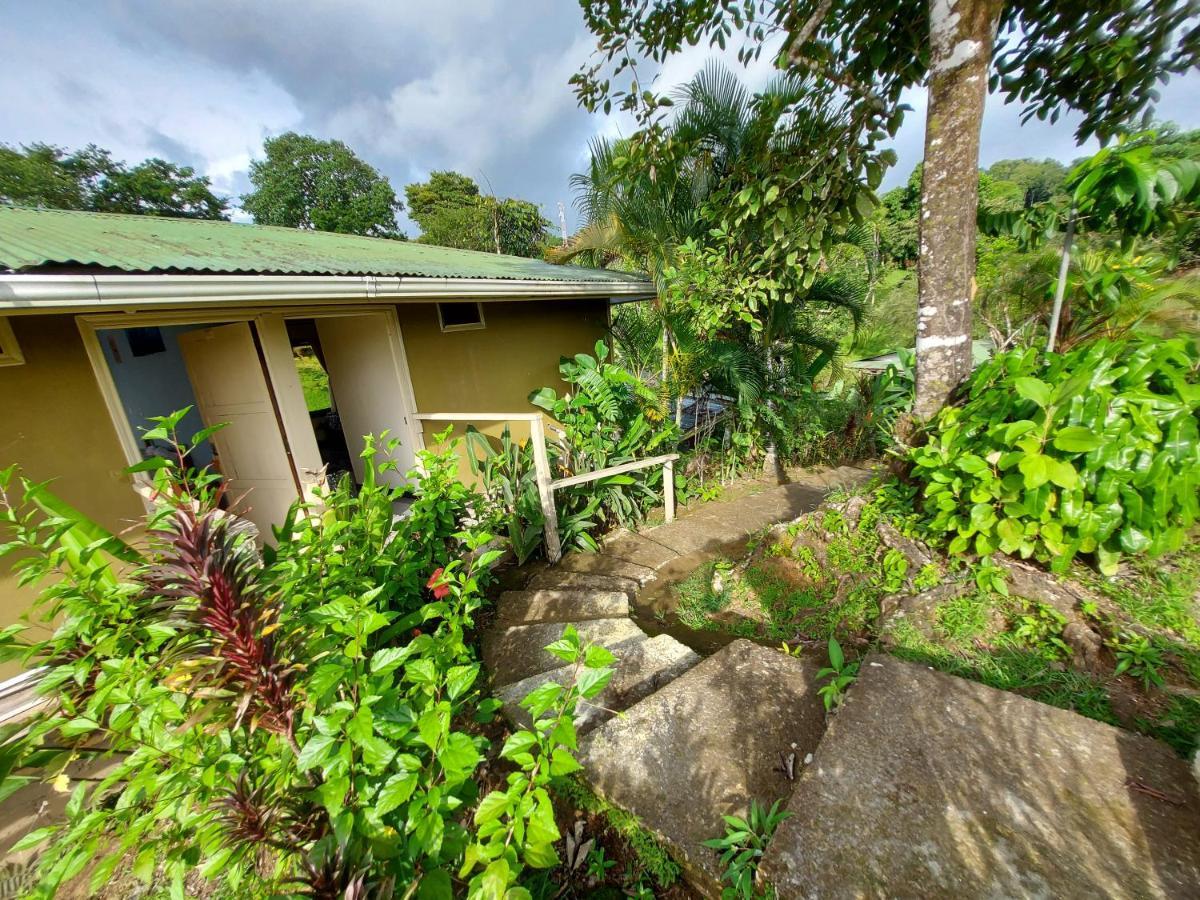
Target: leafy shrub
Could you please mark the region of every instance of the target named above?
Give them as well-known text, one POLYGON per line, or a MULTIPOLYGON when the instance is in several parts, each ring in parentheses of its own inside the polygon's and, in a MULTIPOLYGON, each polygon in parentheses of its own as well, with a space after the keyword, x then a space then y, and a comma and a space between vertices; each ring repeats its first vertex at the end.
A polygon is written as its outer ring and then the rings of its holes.
MULTIPOLYGON (((656 394, 631 373, 617 365, 605 362, 610 352, 602 340, 595 344, 595 358, 584 353, 560 360, 560 372, 563 380, 573 389, 560 397, 550 386, 531 393, 529 402, 547 411, 561 427, 561 439, 551 444, 552 463, 561 477, 593 471, 674 450, 678 430, 665 419, 656 394)), ((660 467, 609 477, 555 493, 567 516, 590 508, 598 512, 605 525, 638 523, 661 500, 662 474, 660 467)))
MULTIPOLYGON (((538 491, 532 444, 519 444, 512 439, 509 428, 505 426, 496 449, 489 438, 470 425, 465 433, 471 471, 480 476, 486 501, 481 508, 481 519, 506 537, 519 563, 523 563, 543 547, 545 520, 538 491)), ((601 501, 596 497, 584 497, 582 502, 563 503, 561 493, 556 493, 561 547, 593 551, 599 548, 591 533, 600 526, 595 517, 601 501)))
POLYGON ((1197 490, 1200 485, 1200 380, 1197 347, 1181 339, 1159 340, 1132 338, 1121 341, 1101 341, 1041 360, 1035 350, 1002 353, 976 371, 968 383, 965 403, 941 410, 927 444, 912 451, 913 476, 921 487, 919 498, 929 531, 950 536, 948 552, 987 555, 997 550, 1038 558, 1061 572, 1078 553, 1094 554, 1103 573, 1114 573, 1122 554, 1158 554, 1179 548, 1198 514, 1197 490))
MULTIPOLYGON (((39 690, 58 701, 2 750, 6 774, 70 785, 65 767, 80 756, 109 754, 113 763, 101 780, 75 784, 62 823, 27 834, 19 847, 49 846, 39 859, 37 896, 47 896, 89 867, 93 889, 124 864, 145 880, 165 879, 173 896, 183 896, 185 876, 198 872, 217 896, 254 897, 300 894, 351 899, 397 892, 448 899, 456 876, 473 897, 502 897, 526 866, 552 865, 552 829, 541 798, 551 774, 570 768, 572 701, 603 682, 603 673, 544 697, 530 758, 513 757, 524 780, 517 805, 485 798, 490 817, 477 811, 475 834, 468 826, 479 792, 474 776, 487 742, 468 725, 495 705, 481 694, 480 666, 464 636, 482 599, 481 582, 499 552, 482 550, 490 535, 461 528, 460 511, 478 498, 452 478, 453 452, 420 454, 424 471, 407 518, 396 520, 393 509, 402 492, 378 481, 372 441, 362 490, 335 489, 318 508, 293 511, 270 552, 260 553, 242 521, 220 509, 222 485, 210 471, 182 471, 174 460, 152 459, 158 504, 148 521, 149 548, 141 555, 9 469, 0 473, 0 518, 11 537, 2 552, 17 552, 22 583, 54 579, 41 595, 39 613, 54 629, 50 637, 24 647, 17 629, 5 630, 6 650, 48 667, 39 690)), ((179 414, 159 421, 160 436, 173 441, 179 414)), ((591 664, 603 660, 574 640, 568 649, 591 664)))
POLYGON ((766 848, 778 827, 792 813, 778 809, 782 801, 776 800, 768 809, 754 799, 746 819, 731 815, 722 815, 726 830, 725 836, 704 841, 703 846, 720 852, 720 862, 724 869, 722 880, 730 883, 722 891, 722 900, 751 900, 760 895, 755 883, 758 867, 766 848))

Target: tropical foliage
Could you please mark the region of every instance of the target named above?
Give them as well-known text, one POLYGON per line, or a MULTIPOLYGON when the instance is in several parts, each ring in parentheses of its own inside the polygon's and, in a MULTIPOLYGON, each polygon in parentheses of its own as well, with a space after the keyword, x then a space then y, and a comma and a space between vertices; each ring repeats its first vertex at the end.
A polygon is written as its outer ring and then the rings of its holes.
POLYGON ((1078 554, 1093 554, 1102 572, 1113 573, 1123 554, 1160 554, 1179 548, 1200 514, 1197 497, 1200 468, 1200 352, 1187 341, 1134 338, 1123 341, 1100 340, 1066 353, 1041 356, 1033 349, 1003 353, 979 369, 966 387, 965 403, 945 408, 936 421, 927 444, 912 451, 913 477, 920 487, 920 503, 928 530, 949 538, 948 552, 986 556, 996 551, 1036 558, 1061 572, 1078 554))
MULTIPOLYGON (((643 382, 619 365, 607 361, 610 351, 603 341, 596 342, 593 355, 579 354, 561 360, 559 373, 570 389, 560 396, 554 389, 546 386, 530 394, 530 403, 548 412, 557 425, 558 439, 552 442, 551 463, 557 478, 586 473, 675 450, 678 431, 667 421, 655 395, 643 382)), ((643 520, 648 510, 662 503, 662 472, 659 466, 624 474, 613 475, 557 492, 566 518, 594 517, 605 526, 636 524, 643 520)))
MULTIPOLYGON (((173 459, 151 459, 158 504, 147 523, 151 546, 143 555, 93 525, 9 468, 0 477, 0 513, 24 584, 50 579, 38 606, 53 634, 22 648, 19 626, 5 631, 6 648, 48 668, 39 690, 58 701, 3 748, 6 792, 38 776, 71 790, 64 821, 29 833, 17 847, 48 846, 40 858, 36 895, 45 897, 86 870, 93 888, 107 882, 119 865, 182 896, 186 878, 202 877, 214 895, 238 897, 292 894, 352 899, 391 893, 449 898, 457 889, 473 897, 502 898, 525 867, 551 867, 558 834, 545 790, 550 778, 574 770, 573 706, 604 688, 611 656, 568 635, 548 649, 578 667, 578 682, 538 692, 527 701, 536 727, 513 736, 500 753, 516 765, 506 788, 480 799, 475 773, 489 744, 472 721, 486 719, 495 705, 483 699, 480 666, 465 636, 483 599, 481 586, 500 551, 486 549, 488 533, 463 528, 467 503, 477 499, 453 478, 454 455, 423 453, 424 479, 405 519, 394 518, 398 492, 378 479, 375 445, 368 441, 364 484, 354 493, 345 484, 324 497, 322 510, 294 512, 262 556, 241 520, 222 511, 220 479, 210 471, 183 470, 184 446, 173 459), (67 766, 80 756, 111 758, 101 779, 72 783, 67 766)), ((153 429, 160 439, 173 440, 178 413, 153 429)))

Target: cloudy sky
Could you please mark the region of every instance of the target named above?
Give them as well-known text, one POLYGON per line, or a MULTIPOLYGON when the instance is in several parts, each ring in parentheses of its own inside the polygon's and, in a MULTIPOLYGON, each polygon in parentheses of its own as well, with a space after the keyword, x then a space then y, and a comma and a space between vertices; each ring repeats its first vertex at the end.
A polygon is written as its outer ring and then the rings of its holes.
MULTIPOLYGON (((209 175, 218 191, 232 197, 249 189, 246 170, 267 137, 290 129, 343 140, 390 178, 397 190, 437 169, 457 169, 498 194, 534 200, 556 222, 558 201, 566 204, 569 227, 575 224, 567 178, 583 166, 590 136, 628 132, 629 122, 579 110, 566 80, 588 57, 593 45, 571 0, 444 0, 436 4, 383 0, 95 0, 86 2, 1 0, 6 63, 0 70, 0 143, 49 142, 73 148, 94 142, 131 161, 154 155, 192 166, 209 175)), ((1019 109, 991 101, 983 128, 982 163, 1018 156, 1073 158, 1081 153, 1072 139, 1073 123, 1019 125, 1019 109)), ((1192 73, 1165 88, 1159 114, 1186 127, 1200 127, 1200 75, 1192 73)), ((884 186, 902 182, 921 155, 924 97, 916 91, 908 101, 914 107, 895 143, 901 160, 884 186)), ((671 60, 660 76, 664 84, 682 83, 704 64, 709 51, 697 47, 671 60)), ((752 85, 770 76, 766 64, 747 74, 752 85)))

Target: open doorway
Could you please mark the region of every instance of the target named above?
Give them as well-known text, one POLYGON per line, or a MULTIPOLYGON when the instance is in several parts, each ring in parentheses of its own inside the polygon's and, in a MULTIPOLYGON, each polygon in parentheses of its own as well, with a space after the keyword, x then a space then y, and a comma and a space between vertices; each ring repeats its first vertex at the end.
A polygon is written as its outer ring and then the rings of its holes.
POLYGON ((81 331, 128 462, 132 463, 166 448, 149 446, 141 436, 151 418, 192 406, 180 429, 185 439, 208 425, 226 425, 194 451, 190 462, 197 466, 212 464, 226 481, 233 511, 252 521, 266 541, 298 497, 312 497, 321 483, 345 477, 362 484, 364 435, 387 432, 402 443, 391 454, 397 470, 380 473, 381 481, 402 487, 415 464, 418 434, 403 343, 394 309, 312 308, 293 314, 278 312, 228 313, 217 322, 185 313, 154 320, 143 314, 107 314, 80 319, 81 331))
POLYGON ((152 418, 191 407, 179 426, 182 440, 208 426, 222 424, 226 426, 194 448, 186 462, 195 467, 211 465, 226 481, 229 509, 254 523, 264 539, 271 535, 271 526, 281 522, 299 493, 299 485, 281 429, 276 399, 264 368, 261 345, 253 325, 246 320, 221 323, 144 325, 122 328, 97 328, 96 336, 139 455, 143 457, 171 452, 167 444, 142 437, 152 418))
POLYGON ((397 486, 404 484, 404 475, 416 462, 402 373, 397 362, 391 327, 385 313, 366 312, 286 319, 286 327, 295 365, 321 459, 331 486, 348 477, 356 486, 361 485, 364 473, 364 439, 367 434, 378 436, 385 431, 402 442, 392 453, 398 470, 381 473, 381 479, 397 486))

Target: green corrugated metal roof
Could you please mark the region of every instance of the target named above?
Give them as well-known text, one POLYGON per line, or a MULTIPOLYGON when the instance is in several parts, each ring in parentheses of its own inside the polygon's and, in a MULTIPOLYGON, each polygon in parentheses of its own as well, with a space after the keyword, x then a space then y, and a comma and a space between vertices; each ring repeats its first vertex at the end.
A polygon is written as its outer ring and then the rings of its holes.
POLYGON ((644 277, 615 271, 556 265, 537 260, 377 238, 225 222, 26 208, 0 205, 0 269, 27 271, 42 266, 95 266, 138 273, 279 274, 359 275, 533 280, 600 283, 645 283, 644 277))

